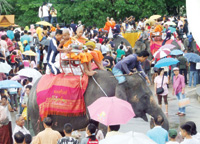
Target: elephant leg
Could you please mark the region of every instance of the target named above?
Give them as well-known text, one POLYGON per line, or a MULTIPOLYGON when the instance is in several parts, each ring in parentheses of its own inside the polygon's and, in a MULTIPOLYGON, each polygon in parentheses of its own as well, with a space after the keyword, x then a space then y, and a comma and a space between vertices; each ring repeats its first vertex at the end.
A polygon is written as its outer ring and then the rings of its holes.
POLYGON ((107 132, 107 126, 103 125, 104 124, 99 123, 99 130, 103 130, 102 131, 104 135, 104 138, 106 136, 107 132))

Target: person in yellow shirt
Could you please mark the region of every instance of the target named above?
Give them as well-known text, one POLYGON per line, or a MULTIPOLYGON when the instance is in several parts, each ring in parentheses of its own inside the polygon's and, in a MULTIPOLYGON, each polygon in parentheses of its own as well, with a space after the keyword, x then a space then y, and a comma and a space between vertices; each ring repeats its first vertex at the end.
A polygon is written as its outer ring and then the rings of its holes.
POLYGON ((37 134, 35 138, 32 143, 33 144, 57 144, 57 141, 62 138, 61 134, 57 131, 56 131, 51 128, 53 123, 53 122, 52 118, 48 117, 46 117, 45 119, 44 117, 43 124, 44 128, 46 129, 37 134))
POLYGON ((43 33, 42 35, 43 30, 38 24, 36 27, 36 32, 38 36, 40 42, 41 41, 43 37, 43 33))

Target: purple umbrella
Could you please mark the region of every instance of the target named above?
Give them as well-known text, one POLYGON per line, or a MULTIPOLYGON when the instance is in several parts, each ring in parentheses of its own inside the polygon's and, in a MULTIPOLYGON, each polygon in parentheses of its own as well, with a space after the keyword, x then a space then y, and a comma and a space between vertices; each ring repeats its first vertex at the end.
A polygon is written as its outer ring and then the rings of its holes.
POLYGON ((10 79, 15 81, 18 80, 23 80, 28 78, 25 76, 15 75, 17 76, 15 76, 10 79))
POLYGON ((167 44, 159 48, 161 49, 168 48, 168 49, 172 49, 176 47, 175 45, 171 44, 167 44))

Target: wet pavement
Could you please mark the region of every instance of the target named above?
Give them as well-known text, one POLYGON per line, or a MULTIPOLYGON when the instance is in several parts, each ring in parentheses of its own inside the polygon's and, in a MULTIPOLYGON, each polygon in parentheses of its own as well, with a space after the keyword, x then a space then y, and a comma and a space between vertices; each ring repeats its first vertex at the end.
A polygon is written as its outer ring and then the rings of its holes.
MULTIPOLYGON (((193 121, 196 123, 197 127, 197 131, 200 131, 200 112, 199 114, 200 108, 200 103, 199 103, 195 94, 196 94, 196 90, 197 88, 200 89, 200 85, 195 88, 187 88, 186 86, 186 94, 187 98, 189 95, 191 103, 186 109, 186 116, 179 117, 181 116, 176 115, 178 108, 178 102, 176 98, 176 96, 172 96, 172 86, 170 86, 168 98, 169 108, 168 116, 169 124, 170 128, 174 128, 178 130, 178 132, 180 128, 179 128, 181 124, 185 123, 187 121, 193 121)), ((121 126, 120 131, 121 132, 135 131, 136 132, 147 133, 147 132, 150 128, 150 120, 149 122, 145 122, 143 119, 139 118, 134 118, 131 120, 126 124, 121 126)), ((15 124, 15 116, 17 113, 15 112, 11 114, 12 116, 12 128, 14 128, 15 124)), ((153 89, 153 85, 151 85, 150 87, 152 91, 153 89)), ((165 108, 163 104, 163 110, 165 113, 165 108)), ((32 129, 30 129, 31 132, 34 136, 32 129)), ((156 97, 154 96, 156 101, 157 101, 156 97)), ((149 119, 150 119, 149 115, 148 118, 149 119)))

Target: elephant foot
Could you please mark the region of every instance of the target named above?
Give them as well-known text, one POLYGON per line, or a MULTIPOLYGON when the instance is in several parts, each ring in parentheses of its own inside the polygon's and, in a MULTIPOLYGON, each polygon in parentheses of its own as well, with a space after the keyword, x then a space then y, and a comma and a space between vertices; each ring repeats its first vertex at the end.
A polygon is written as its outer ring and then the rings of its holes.
POLYGON ((98 72, 94 71, 85 71, 85 74, 89 76, 92 76, 98 72))

